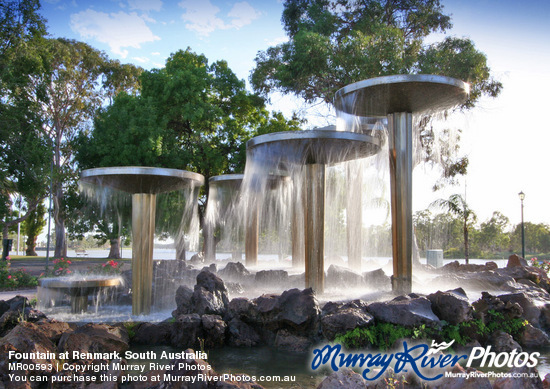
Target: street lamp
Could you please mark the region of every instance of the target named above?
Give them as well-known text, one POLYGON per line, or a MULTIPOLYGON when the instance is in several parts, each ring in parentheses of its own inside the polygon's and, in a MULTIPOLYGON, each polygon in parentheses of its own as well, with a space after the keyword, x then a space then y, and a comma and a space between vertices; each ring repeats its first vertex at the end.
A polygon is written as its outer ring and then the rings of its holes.
POLYGON ((521 191, 518 195, 520 199, 521 203, 521 225, 522 245, 522 256, 525 260, 525 239, 524 220, 524 214, 523 212, 524 206, 523 202, 525 198, 525 194, 521 191))

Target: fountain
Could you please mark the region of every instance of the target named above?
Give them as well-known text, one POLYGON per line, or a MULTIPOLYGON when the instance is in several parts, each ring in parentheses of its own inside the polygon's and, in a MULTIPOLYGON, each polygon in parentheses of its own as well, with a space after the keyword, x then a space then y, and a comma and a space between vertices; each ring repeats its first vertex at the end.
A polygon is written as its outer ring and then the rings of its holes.
MULTIPOLYGON (((300 254, 302 250, 305 264, 306 287, 311 287, 321 294, 324 289, 324 257, 326 170, 327 166, 370 156, 375 154, 380 150, 379 140, 369 134, 337 131, 326 129, 317 129, 308 131, 297 131, 266 134, 251 139, 247 144, 247 161, 244 186, 246 190, 256 191, 267 185, 263 182, 272 172, 284 172, 292 178, 293 190, 291 197, 293 212, 293 265, 300 265, 300 254), (302 216, 296 209, 303 209, 303 251, 299 246, 298 231, 302 216)), ((253 211, 257 205, 246 204, 253 211)), ((255 220, 253 215, 246 219, 255 220)))
MULTIPOLYGON (((226 223, 226 219, 230 218, 234 218, 233 223, 238 223, 242 220, 235 215, 241 212, 246 214, 245 239, 245 260, 247 266, 255 266, 258 262, 258 257, 260 217, 260 202, 255 202, 253 206, 248 207, 244 210, 238 208, 239 204, 239 195, 242 183, 245 177, 243 174, 227 174, 211 177, 209 180, 210 187, 209 192, 209 208, 207 211, 207 219, 211 229, 217 223, 226 223)), ((282 174, 270 174, 267 178, 267 185, 264 189, 268 191, 262 191, 257 186, 254 190, 255 196, 258 195, 265 197, 266 193, 280 188, 290 182, 290 177, 282 174)), ((229 228, 234 235, 239 230, 241 226, 231 226, 234 228, 229 228)), ((238 255, 233 255, 234 259, 240 259, 240 254, 238 255)), ((211 247, 209 249, 213 253, 215 248, 211 247)), ((231 236, 235 240, 235 236, 231 236)))
POLYGON ((70 295, 71 313, 80 313, 87 312, 88 304, 88 296, 93 293, 97 293, 109 288, 121 285, 123 281, 121 277, 103 276, 84 276, 59 277, 39 279, 38 284, 39 288, 38 299, 47 306, 49 305, 48 296, 50 296, 52 290, 56 295, 59 292, 70 295))
POLYGON ((413 134, 412 115, 422 113, 427 114, 447 110, 464 102, 468 98, 469 85, 459 80, 444 76, 430 75, 396 75, 370 79, 351 84, 337 91, 335 98, 336 110, 362 117, 387 117, 389 138, 392 223, 393 276, 392 287, 397 293, 404 294, 410 293, 412 288, 412 200, 413 134))
POLYGON ((204 177, 196 173, 181 170, 151 167, 108 167, 83 170, 80 181, 102 187, 106 187, 132 194, 132 314, 137 315, 150 313, 152 293, 153 263, 152 259, 155 227, 156 199, 157 194, 187 187, 195 188, 204 184, 204 177))

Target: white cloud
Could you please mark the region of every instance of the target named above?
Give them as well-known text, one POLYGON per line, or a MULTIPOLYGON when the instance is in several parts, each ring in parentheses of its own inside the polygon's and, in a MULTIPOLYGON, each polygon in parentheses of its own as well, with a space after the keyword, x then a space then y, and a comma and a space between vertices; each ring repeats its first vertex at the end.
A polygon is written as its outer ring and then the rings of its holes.
POLYGON ((145 57, 133 57, 132 59, 136 61, 141 63, 145 63, 149 62, 149 59, 145 57))
POLYGON ((208 0, 183 0, 178 5, 185 10, 181 18, 188 23, 184 26, 190 30, 194 31, 200 35, 207 36, 212 32, 219 29, 223 30, 233 28, 237 29, 249 24, 260 16, 260 13, 253 8, 249 3, 245 2, 235 3, 233 7, 227 15, 229 22, 226 22, 217 16, 221 9, 214 5, 208 0))
POLYGON ((254 20, 258 18, 262 14, 255 10, 249 3, 245 2, 240 2, 235 4, 227 16, 233 19, 231 23, 237 29, 249 24, 254 20))
POLYGON ((160 52, 152 52, 151 55, 155 56, 159 56, 160 54, 160 52))
POLYGON ((134 9, 146 12, 155 11, 161 11, 163 2, 160 0, 128 0, 128 4, 130 8, 130 9, 134 9))
POLYGON ((183 0, 178 5, 186 11, 182 15, 182 19, 188 23, 184 26, 188 29, 196 32, 200 35, 206 36, 217 29, 224 29, 225 25, 223 21, 215 15, 221 10, 219 8, 211 4, 209 0, 183 0))
POLYGON ((289 41, 289 38, 285 36, 286 37, 278 37, 271 40, 265 39, 264 40, 267 44, 269 46, 276 46, 278 45, 289 41))
POLYGON ((78 33, 85 38, 95 38, 97 41, 108 44, 112 52, 119 55, 124 59, 128 54, 128 50, 122 50, 126 47, 140 48, 142 43, 151 42, 161 39, 157 36, 155 36, 146 24, 144 20, 135 13, 129 13, 121 12, 109 14, 88 9, 88 10, 71 15, 70 25, 72 30, 78 33))

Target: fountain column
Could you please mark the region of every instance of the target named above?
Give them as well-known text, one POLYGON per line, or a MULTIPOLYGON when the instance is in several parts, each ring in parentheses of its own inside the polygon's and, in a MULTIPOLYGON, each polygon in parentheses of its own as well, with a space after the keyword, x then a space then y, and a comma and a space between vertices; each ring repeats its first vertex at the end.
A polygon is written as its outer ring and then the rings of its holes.
POLYGON ((323 293, 325 277, 324 268, 324 233, 325 211, 325 188, 326 180, 324 164, 307 164, 305 167, 305 229, 305 270, 306 288, 310 287, 318 293, 323 293))
POLYGON ((132 312, 134 315, 150 313, 152 298, 153 266, 153 249, 155 225, 156 199, 156 195, 147 193, 137 193, 132 195, 132 312))
POLYGON ((399 294, 407 294, 412 292, 412 113, 395 113, 388 115, 388 136, 390 163, 390 174, 392 221, 392 236, 393 268, 392 289, 399 294))
POLYGON ((449 109, 462 103, 468 98, 469 85, 459 80, 444 76, 417 74, 415 75, 400 75, 379 77, 357 82, 340 89, 335 96, 335 105, 337 110, 357 116, 370 117, 387 116, 388 122, 390 165, 393 260, 393 277, 392 286, 395 293, 406 294, 412 291, 412 171, 413 167, 412 150, 412 139, 413 135, 412 114, 429 114, 449 109))

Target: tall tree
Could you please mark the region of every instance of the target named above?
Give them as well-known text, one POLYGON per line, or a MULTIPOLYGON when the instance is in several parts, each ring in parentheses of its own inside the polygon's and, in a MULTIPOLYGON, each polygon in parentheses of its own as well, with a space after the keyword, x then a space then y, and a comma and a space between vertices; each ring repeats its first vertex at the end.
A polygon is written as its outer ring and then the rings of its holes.
POLYGON ((440 199, 433 202, 430 206, 437 207, 444 210, 461 219, 463 224, 464 250, 465 260, 466 264, 469 264, 469 230, 475 223, 477 218, 473 210, 469 206, 464 198, 460 194, 455 194, 446 199, 440 199))
MULTIPOLYGON (((38 13, 40 6, 38 1, 30 0, 2 1, 0 5, 0 221, 3 237, 7 239, 7 234, 10 227, 25 220, 37 206, 46 193, 48 171, 48 146, 40 137, 41 119, 39 113, 39 104, 29 96, 33 81, 43 70, 41 53, 34 49, 43 42, 43 37, 46 32, 44 20, 38 13), (11 214, 12 200, 15 196, 24 198, 26 212, 15 217, 11 214)), ((39 94, 40 103, 45 101, 45 95, 39 94)))
POLYGON ((30 216, 24 221, 22 229, 27 237, 26 244, 26 256, 37 256, 36 250, 37 238, 41 234, 43 229, 46 224, 45 213, 46 215, 46 208, 43 203, 40 203, 35 210, 31 212, 30 216))
POLYGON ((477 50, 471 40, 448 37, 442 42, 426 45, 425 40, 430 33, 445 31, 452 27, 450 16, 445 14, 439 0, 406 0, 402 1, 382 0, 357 1, 353 0, 285 0, 282 19, 289 41, 259 52, 256 58, 256 67, 250 77, 255 90, 266 96, 275 91, 295 94, 310 102, 321 100, 330 104, 337 90, 353 82, 384 75, 422 73, 441 74, 461 79, 472 84, 470 98, 466 105, 471 106, 484 94, 496 97, 503 85, 491 77, 485 55, 477 50))

